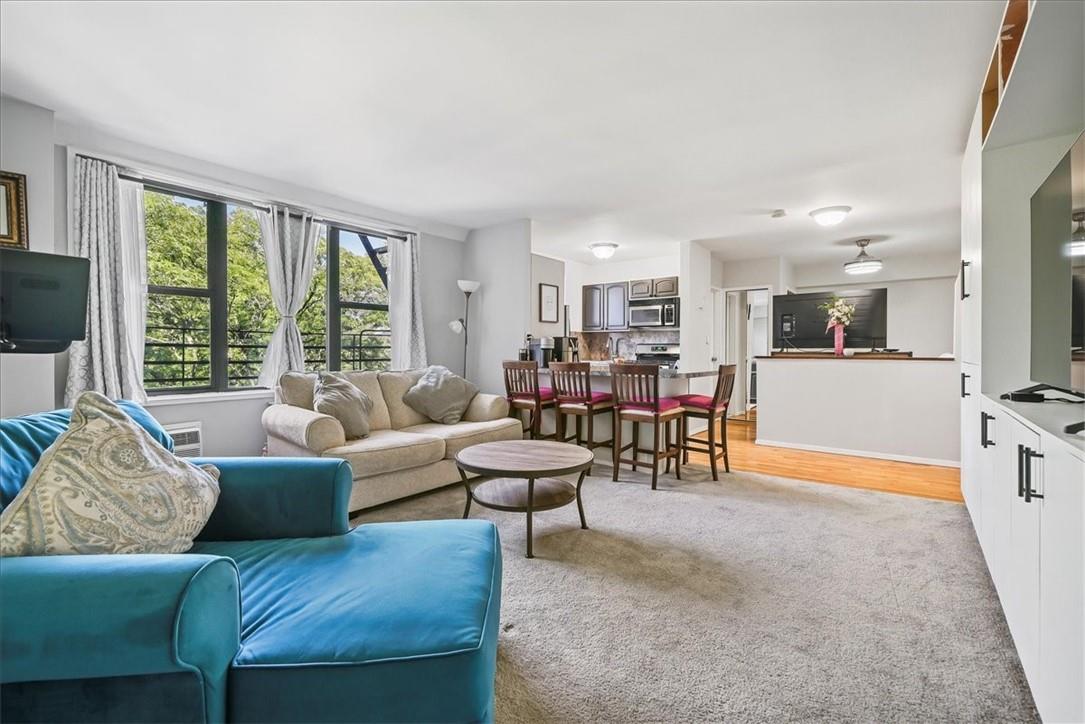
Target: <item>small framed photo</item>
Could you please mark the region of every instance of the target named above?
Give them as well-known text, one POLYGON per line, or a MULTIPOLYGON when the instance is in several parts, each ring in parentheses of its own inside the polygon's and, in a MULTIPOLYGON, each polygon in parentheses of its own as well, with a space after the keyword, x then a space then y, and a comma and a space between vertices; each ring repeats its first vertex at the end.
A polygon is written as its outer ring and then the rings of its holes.
POLYGON ((26 176, 22 174, 0 171, 0 247, 6 247, 24 249, 29 249, 27 225, 26 196, 26 176))
POLYGON ((539 321, 543 323, 558 323, 560 320, 560 313, 559 309, 560 305, 560 290, 558 286, 544 283, 539 283, 539 321))

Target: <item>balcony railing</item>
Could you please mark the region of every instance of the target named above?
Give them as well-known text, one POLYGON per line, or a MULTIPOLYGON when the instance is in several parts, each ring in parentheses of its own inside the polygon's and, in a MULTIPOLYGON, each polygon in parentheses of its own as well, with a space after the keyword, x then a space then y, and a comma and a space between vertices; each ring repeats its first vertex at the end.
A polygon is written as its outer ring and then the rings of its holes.
MULTIPOLYGON (((161 326, 148 326, 145 344, 144 383, 147 389, 177 389, 207 387, 211 384, 210 371, 210 331, 206 328, 161 326)), ((253 387, 258 379, 265 351, 273 330, 231 330, 227 333, 227 379, 230 387, 253 387)), ((359 332, 343 333, 341 339, 341 370, 387 370, 390 364, 390 329, 375 328, 359 332)), ((302 332, 306 371, 327 370, 325 338, 323 334, 302 332)))

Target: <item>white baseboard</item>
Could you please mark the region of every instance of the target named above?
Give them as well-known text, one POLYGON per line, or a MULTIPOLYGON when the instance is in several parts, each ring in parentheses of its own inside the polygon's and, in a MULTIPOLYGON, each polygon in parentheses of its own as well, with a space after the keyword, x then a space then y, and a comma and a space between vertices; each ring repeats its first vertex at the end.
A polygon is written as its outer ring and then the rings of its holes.
POLYGON ((867 458, 880 459, 919 464, 959 468, 961 462, 953 460, 948 460, 857 450, 842 449, 829 447, 787 442, 775 441, 758 438, 754 442, 759 445, 787 448, 867 458))

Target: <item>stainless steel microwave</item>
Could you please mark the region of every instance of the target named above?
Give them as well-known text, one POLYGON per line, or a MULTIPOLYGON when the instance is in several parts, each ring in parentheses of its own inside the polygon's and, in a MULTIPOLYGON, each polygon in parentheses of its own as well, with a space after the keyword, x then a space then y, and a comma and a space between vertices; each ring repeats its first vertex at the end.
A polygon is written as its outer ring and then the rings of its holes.
POLYGON ((628 326, 632 328, 655 327, 677 327, 679 323, 679 300, 675 298, 642 300, 633 300, 629 302, 628 315, 628 326))

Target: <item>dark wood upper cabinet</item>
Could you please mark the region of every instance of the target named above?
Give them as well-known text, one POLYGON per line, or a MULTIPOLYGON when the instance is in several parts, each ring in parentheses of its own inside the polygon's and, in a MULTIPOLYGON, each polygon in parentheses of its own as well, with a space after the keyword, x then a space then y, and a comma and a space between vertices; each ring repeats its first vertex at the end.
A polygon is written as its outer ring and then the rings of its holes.
POLYGON ((651 296, 658 297, 669 297, 678 296, 678 277, 665 277, 652 280, 652 292, 651 296))
POLYGON ((629 286, 627 282, 611 283, 605 285, 605 328, 611 330, 626 329, 628 325, 628 296, 629 286))
POLYGON ((644 279, 640 280, 634 280, 629 282, 629 299, 634 299, 649 298, 653 296, 654 284, 654 280, 650 279, 644 279))
POLYGON ((582 286, 582 331, 598 331, 604 329, 605 315, 605 306, 604 285, 600 284, 582 286))

